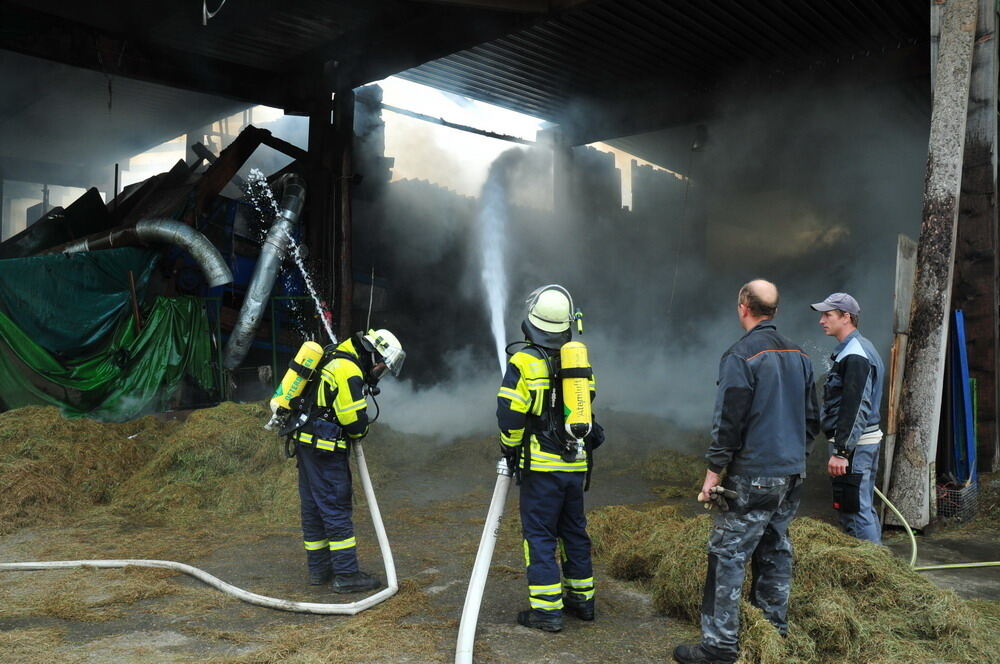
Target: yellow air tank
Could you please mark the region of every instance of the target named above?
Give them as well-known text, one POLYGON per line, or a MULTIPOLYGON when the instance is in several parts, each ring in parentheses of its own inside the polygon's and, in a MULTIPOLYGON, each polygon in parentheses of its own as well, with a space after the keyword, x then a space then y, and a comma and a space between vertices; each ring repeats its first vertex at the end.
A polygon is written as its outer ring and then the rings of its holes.
POLYGON ((313 372, 318 369, 318 365, 324 354, 323 348, 317 343, 312 341, 306 341, 299 349, 271 400, 272 410, 279 408, 290 409, 290 400, 301 394, 313 372))
POLYGON ((590 391, 590 379, 593 374, 589 363, 587 347, 582 342, 572 341, 563 345, 560 350, 562 389, 566 432, 575 440, 580 441, 590 432, 592 425, 592 415, 590 391))

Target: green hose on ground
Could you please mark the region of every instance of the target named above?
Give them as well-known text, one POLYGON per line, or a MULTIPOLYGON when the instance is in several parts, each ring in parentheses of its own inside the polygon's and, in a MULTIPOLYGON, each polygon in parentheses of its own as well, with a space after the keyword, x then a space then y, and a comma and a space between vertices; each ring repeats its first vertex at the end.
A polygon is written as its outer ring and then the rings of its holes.
POLYGON ((1000 561, 949 564, 922 566, 916 566, 917 556, 917 543, 912 529, 905 518, 880 490, 876 486, 873 491, 898 518, 906 530, 911 542, 911 548, 910 567, 915 571, 924 571, 946 569, 1000 566, 1000 561))

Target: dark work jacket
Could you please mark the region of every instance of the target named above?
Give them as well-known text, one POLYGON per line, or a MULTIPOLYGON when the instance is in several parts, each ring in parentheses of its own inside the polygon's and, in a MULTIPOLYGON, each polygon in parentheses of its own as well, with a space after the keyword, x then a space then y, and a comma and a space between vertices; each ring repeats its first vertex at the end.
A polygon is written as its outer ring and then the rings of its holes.
POLYGON ((805 474, 805 459, 819 430, 819 413, 810 358, 800 348, 780 335, 772 321, 765 320, 748 332, 721 357, 711 445, 706 457, 711 471, 747 476, 779 477, 805 474))
POLYGON ((826 436, 834 441, 835 450, 846 456, 855 448, 861 435, 879 430, 884 367, 882 360, 870 341, 855 330, 837 346, 832 356, 833 364, 825 382, 822 415, 822 427, 826 436))

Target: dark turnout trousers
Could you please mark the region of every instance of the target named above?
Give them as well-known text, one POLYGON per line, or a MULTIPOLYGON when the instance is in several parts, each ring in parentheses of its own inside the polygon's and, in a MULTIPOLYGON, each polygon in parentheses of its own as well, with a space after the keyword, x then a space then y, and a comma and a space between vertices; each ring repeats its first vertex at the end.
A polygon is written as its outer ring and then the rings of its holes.
POLYGON ((792 547, 788 534, 788 527, 799 506, 801 482, 799 477, 756 477, 728 476, 723 485, 739 494, 737 498, 729 501, 729 511, 717 512, 708 545, 708 570, 704 592, 701 621, 703 648, 723 659, 735 659, 738 652, 740 601, 747 561, 751 563, 753 576, 750 600, 783 635, 787 630, 787 609, 792 577, 792 547))
POLYGON ((358 571, 356 544, 352 519, 352 481, 348 453, 342 450, 334 451, 317 450, 311 445, 304 445, 300 443, 297 447, 302 530, 310 571, 317 574, 323 574, 329 570, 338 575, 352 574, 358 571))
POLYGON ((563 591, 573 594, 579 602, 588 601, 594 597, 594 583, 591 559, 591 542, 586 530, 583 489, 585 472, 548 472, 530 471, 522 479, 520 495, 520 512, 531 609, 552 616, 561 615, 563 607, 563 591))

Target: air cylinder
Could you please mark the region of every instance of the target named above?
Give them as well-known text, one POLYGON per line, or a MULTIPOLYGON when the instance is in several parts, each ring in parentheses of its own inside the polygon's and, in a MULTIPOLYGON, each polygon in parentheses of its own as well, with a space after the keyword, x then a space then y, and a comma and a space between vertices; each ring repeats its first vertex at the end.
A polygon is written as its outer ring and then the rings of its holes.
POLYGON ((562 390, 566 432, 575 440, 581 440, 590 432, 592 425, 592 413, 590 391, 590 379, 593 374, 589 361, 587 348, 582 342, 570 341, 560 348, 562 390))
POLYGON ((309 379, 318 367, 324 353, 323 349, 318 343, 311 341, 306 341, 299 349, 272 398, 271 403, 272 411, 280 408, 289 409, 291 400, 301 394, 309 379))

